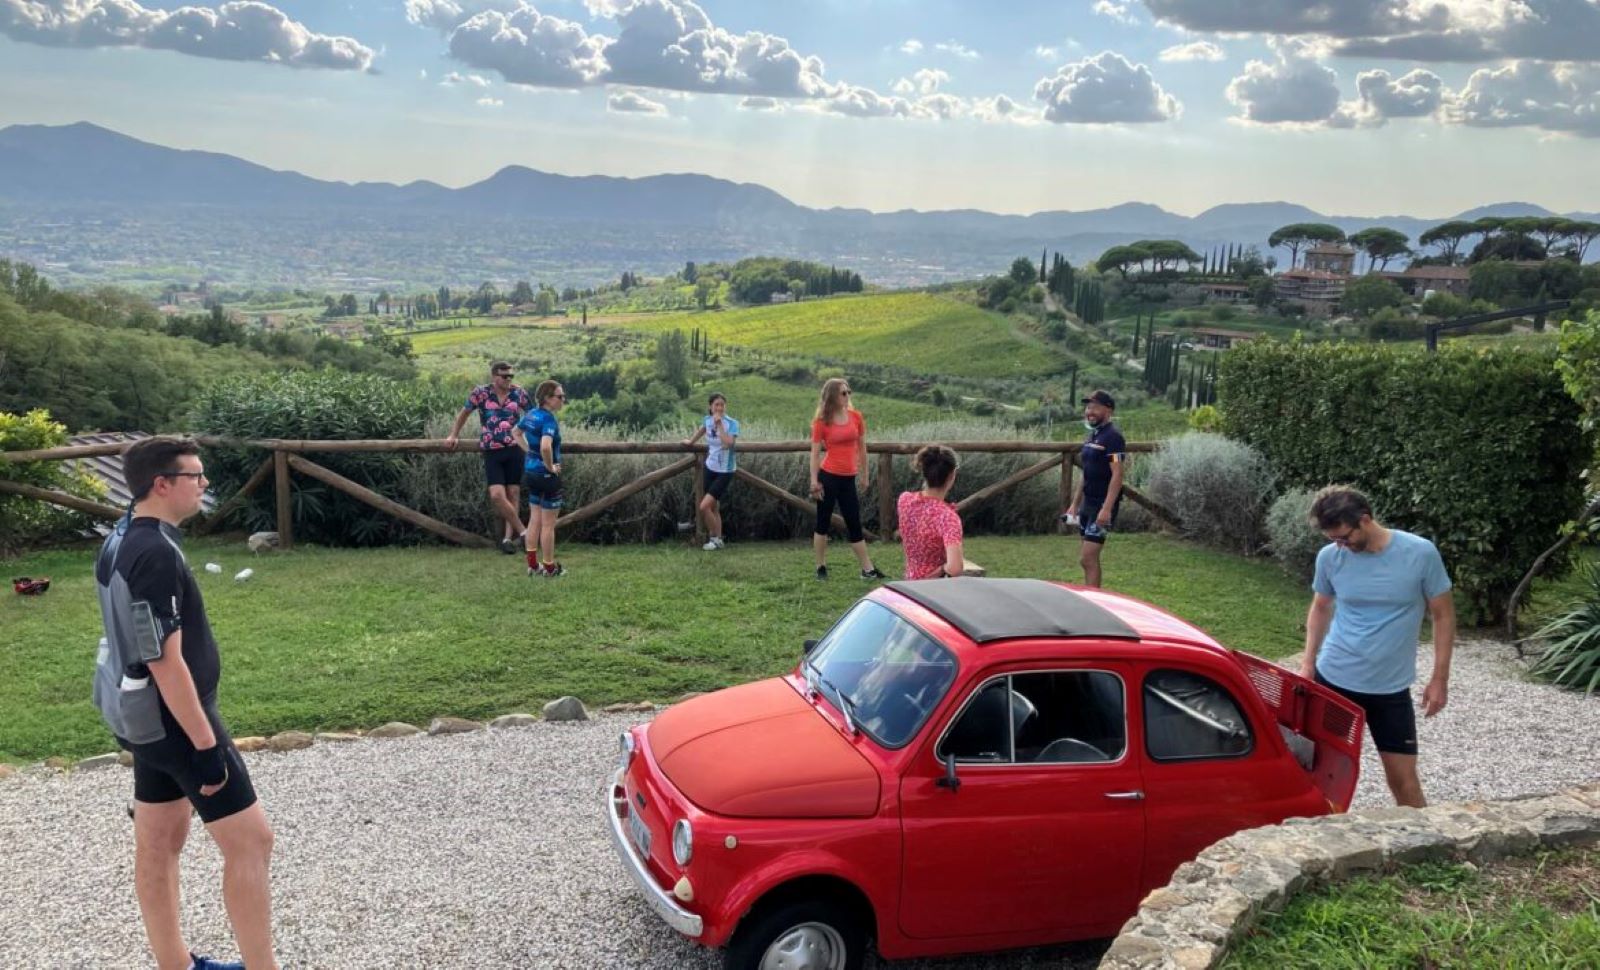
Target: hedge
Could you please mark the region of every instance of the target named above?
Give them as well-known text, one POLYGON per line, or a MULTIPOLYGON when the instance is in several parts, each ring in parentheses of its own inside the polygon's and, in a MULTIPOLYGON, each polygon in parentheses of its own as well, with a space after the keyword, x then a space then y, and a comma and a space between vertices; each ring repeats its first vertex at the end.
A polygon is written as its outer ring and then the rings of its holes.
POLYGON ((1282 486, 1315 488, 1334 482, 1351 484, 1368 493, 1380 521, 1429 538, 1437 544, 1460 593, 1480 623, 1502 621, 1510 593, 1537 555, 1551 544, 1582 502, 1582 473, 1593 454, 1593 444, 1580 423, 1580 408, 1561 386, 1552 352, 1520 348, 1447 347, 1432 355, 1421 350, 1338 342, 1304 343, 1255 340, 1222 356, 1218 380, 1225 432, 1260 449, 1272 464, 1282 486))

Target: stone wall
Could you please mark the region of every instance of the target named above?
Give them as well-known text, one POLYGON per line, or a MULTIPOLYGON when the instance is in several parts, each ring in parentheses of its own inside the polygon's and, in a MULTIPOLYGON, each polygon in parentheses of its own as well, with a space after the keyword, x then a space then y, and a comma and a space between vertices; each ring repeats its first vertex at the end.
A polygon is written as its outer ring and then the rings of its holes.
POLYGON ((1499 801, 1443 804, 1424 809, 1380 808, 1310 819, 1292 819, 1278 825, 1244 831, 1219 842, 1176 870, 1168 885, 1150 893, 1102 959, 1101 970, 1200 970, 1218 965, 1231 942, 1241 938, 1264 914, 1278 912, 1294 893, 1355 874, 1433 859, 1463 859, 1479 862, 1550 848, 1600 841, 1600 782, 1552 794, 1499 801))

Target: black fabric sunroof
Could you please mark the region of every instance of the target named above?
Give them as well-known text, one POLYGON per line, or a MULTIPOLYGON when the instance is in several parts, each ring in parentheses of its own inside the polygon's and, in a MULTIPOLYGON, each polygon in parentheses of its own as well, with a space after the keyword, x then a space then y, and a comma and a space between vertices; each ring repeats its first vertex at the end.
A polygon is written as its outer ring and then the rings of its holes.
POLYGON ((1037 579, 954 577, 945 579, 891 582, 886 586, 930 609, 977 643, 1014 638, 1067 637, 1139 639, 1139 635, 1118 617, 1068 588, 1037 579))

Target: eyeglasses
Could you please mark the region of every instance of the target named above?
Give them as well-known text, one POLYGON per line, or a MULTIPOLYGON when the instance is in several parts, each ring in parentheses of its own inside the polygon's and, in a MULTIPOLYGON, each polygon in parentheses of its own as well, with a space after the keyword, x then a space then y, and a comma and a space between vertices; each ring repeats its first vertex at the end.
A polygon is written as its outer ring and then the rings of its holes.
POLYGON ((500 372, 493 375, 494 377, 499 378, 510 378, 515 376, 514 372, 500 372))
POLYGON ((1345 532, 1340 535, 1334 535, 1324 532, 1325 537, 1338 546, 1345 547, 1349 545, 1353 536, 1361 531, 1359 526, 1352 526, 1346 528, 1345 532))
POLYGON ((173 472, 159 473, 159 477, 166 477, 170 478, 183 477, 193 477, 198 481, 205 478, 205 472, 173 472))

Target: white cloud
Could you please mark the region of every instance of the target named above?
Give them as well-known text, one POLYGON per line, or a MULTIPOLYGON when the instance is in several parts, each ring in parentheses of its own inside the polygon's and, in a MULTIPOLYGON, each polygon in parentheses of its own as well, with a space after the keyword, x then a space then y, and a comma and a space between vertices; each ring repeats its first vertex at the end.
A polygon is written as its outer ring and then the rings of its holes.
POLYGON ((445 76, 439 83, 443 86, 454 86, 460 84, 468 84, 481 88, 489 88, 492 83, 489 79, 477 74, 463 74, 452 71, 445 76))
POLYGON ((1546 131, 1571 133, 1587 137, 1600 137, 1600 69, 1592 65, 1566 63, 1546 64, 1529 61, 1518 61, 1499 68, 1476 70, 1445 109, 1445 119, 1452 123, 1476 127, 1536 127, 1546 131))
POLYGON ((476 104, 483 107, 495 108, 502 107, 504 103, 503 100, 491 97, 482 97, 477 100, 476 104))
POLYGON ((634 91, 613 92, 607 99, 607 110, 616 113, 624 113, 666 116, 668 112, 665 105, 649 99, 634 91))
POLYGON ((687 0, 635 0, 617 11, 618 37, 603 50, 608 66, 607 81, 686 91, 791 97, 824 97, 833 88, 822 78, 823 64, 819 58, 800 55, 783 37, 752 31, 739 36, 713 25, 700 8, 687 0))
POLYGON ((1396 79, 1384 70, 1363 71, 1357 77, 1358 100, 1341 105, 1340 113, 1355 123, 1366 126, 1382 125, 1390 118, 1410 118, 1431 116, 1438 112, 1450 94, 1439 75, 1423 69, 1415 69, 1396 79))
POLYGON ((1216 44, 1208 41, 1196 41, 1188 43, 1170 46, 1162 50, 1157 57, 1163 62, 1208 61, 1212 62, 1224 60, 1227 54, 1216 44))
POLYGON ((844 85, 829 99, 820 103, 816 109, 857 118, 906 118, 917 117, 918 111, 914 103, 903 97, 894 97, 882 95, 868 88, 852 85, 844 85))
POLYGON ((1057 48, 1045 45, 1037 45, 1033 51, 1033 55, 1041 60, 1054 61, 1059 55, 1059 51, 1057 48))
POLYGON ((1113 2, 1113 0, 1097 0, 1092 9, 1095 14, 1107 17, 1122 23, 1134 26, 1140 22, 1130 11, 1131 2, 1113 2))
POLYGON ((1144 0, 1158 21, 1196 31, 1281 36, 1316 36, 1338 39, 1333 50, 1342 56, 1456 62, 1522 58, 1552 61, 1600 61, 1600 47, 1593 42, 1600 34, 1600 4, 1592 0, 1305 0, 1144 0))
POLYGON ((936 93, 942 85, 950 80, 949 74, 943 70, 923 68, 914 73, 911 78, 900 78, 891 86, 895 94, 906 95, 916 94, 926 96, 936 93))
POLYGON ((902 54, 913 55, 920 53, 923 49, 922 42, 913 38, 907 40, 900 45, 899 49, 902 54))
POLYGON ((1064 66, 1055 74, 1042 79, 1035 85, 1034 98, 1045 104, 1043 119, 1057 123, 1082 123, 1103 124, 1160 122, 1174 119, 1182 112, 1180 103, 1157 84, 1145 64, 1135 65, 1118 53, 1105 51, 1086 59, 1064 66))
POLYGON ((785 109, 783 103, 774 98, 759 96, 751 96, 742 99, 739 105, 740 109, 768 112, 781 112, 785 109))
POLYGON ((235 0, 216 7, 185 6, 171 11, 143 7, 134 0, 0 0, 0 33, 19 41, 57 47, 133 47, 170 50, 195 56, 234 61, 259 61, 297 67, 368 71, 376 53, 351 37, 316 34, 277 8, 256 0, 235 0))
POLYGON ((449 35, 449 51, 454 58, 475 68, 497 71, 507 82, 548 87, 580 87, 598 82, 606 72, 606 64, 601 54, 607 39, 598 35, 590 36, 580 24, 541 14, 533 7, 523 7, 509 14, 496 10, 481 11, 455 27, 449 35))
POLYGON ((1271 64, 1258 60, 1248 62, 1243 73, 1232 80, 1226 90, 1226 97, 1239 109, 1238 120, 1262 124, 1313 124, 1330 122, 1339 110, 1338 74, 1307 55, 1304 46, 1293 43, 1274 43, 1277 60, 1271 64))
POLYGON ((935 43, 934 50, 943 53, 949 54, 962 59, 975 60, 981 58, 979 53, 954 40, 935 43))
POLYGON ((972 116, 982 121, 994 123, 1005 122, 1033 123, 1039 120, 1039 114, 1020 105, 1005 95, 998 95, 990 98, 977 99, 972 102, 970 108, 972 116))

